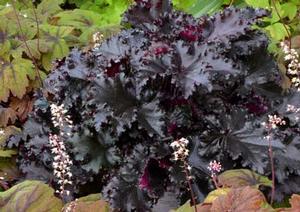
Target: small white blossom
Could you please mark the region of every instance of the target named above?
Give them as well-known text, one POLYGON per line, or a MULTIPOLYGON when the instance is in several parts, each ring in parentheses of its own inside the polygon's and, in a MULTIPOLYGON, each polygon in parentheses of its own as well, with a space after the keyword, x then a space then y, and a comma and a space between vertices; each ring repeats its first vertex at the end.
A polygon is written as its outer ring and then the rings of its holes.
POLYGON ((71 131, 73 127, 73 122, 71 119, 70 115, 66 115, 68 111, 65 109, 63 104, 60 105, 52 104, 50 106, 52 117, 51 119, 54 126, 59 128, 60 130, 60 135, 63 137, 66 133, 69 137, 71 134, 70 130, 71 131))
POLYGON ((63 141, 64 135, 66 134, 70 136, 73 125, 70 115, 67 115, 67 111, 62 103, 62 105, 51 104, 50 107, 52 116, 51 118, 52 122, 55 127, 59 128, 59 135, 51 134, 49 136, 49 142, 51 146, 51 151, 54 156, 53 158, 54 160, 52 164, 54 170, 53 172, 54 176, 58 179, 57 183, 61 186, 59 188, 56 192, 60 194, 61 196, 70 194, 70 191, 64 188, 67 185, 72 185, 71 177, 72 179, 72 173, 70 172, 72 164, 73 164, 66 150, 65 145, 63 141))
POLYGON ((65 189, 65 186, 69 184, 70 185, 72 184, 71 177, 72 177, 72 173, 70 171, 70 167, 72 164, 72 162, 69 156, 66 151, 66 149, 64 143, 60 141, 60 137, 54 134, 55 135, 51 134, 49 136, 49 142, 51 146, 51 153, 55 152, 54 161, 52 164, 54 170, 53 172, 54 176, 58 179, 58 184, 60 185, 60 189, 56 191, 56 192, 60 194, 61 196, 66 195, 68 196, 70 193, 70 191, 65 189))
POLYGON ((169 145, 175 150, 173 154, 174 155, 174 159, 175 161, 180 160, 184 161, 189 154, 189 149, 188 151, 187 146, 189 142, 187 139, 183 138, 174 141, 169 145))
POLYGON ((297 106, 288 104, 286 110, 287 112, 292 113, 295 115, 295 120, 298 121, 300 120, 300 107, 295 107, 297 106))
POLYGON ((287 74, 291 75, 291 81, 294 87, 299 91, 300 91, 300 64, 298 58, 299 60, 299 55, 296 50, 289 47, 286 43, 282 42, 281 43, 281 47, 284 53, 285 53, 284 60, 287 61, 288 61, 288 65, 287 74))
POLYGON ((97 32, 93 34, 93 38, 94 48, 101 46, 100 45, 101 40, 102 42, 104 35, 99 32, 97 32))
POLYGON ((286 123, 286 121, 276 115, 268 115, 268 120, 267 124, 266 122, 263 122, 262 125, 268 130, 275 129, 279 126, 277 125, 285 125, 286 123))
POLYGON ((0 136, 4 136, 5 135, 5 131, 2 129, 0 129, 0 136))

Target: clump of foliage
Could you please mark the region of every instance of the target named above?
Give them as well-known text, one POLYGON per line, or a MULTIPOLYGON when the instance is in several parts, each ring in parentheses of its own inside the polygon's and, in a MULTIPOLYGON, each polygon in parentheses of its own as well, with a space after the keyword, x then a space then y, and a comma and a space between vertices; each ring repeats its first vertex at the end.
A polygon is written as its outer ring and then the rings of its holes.
POLYGON ((251 27, 268 14, 265 10, 248 8, 228 8, 211 16, 203 16, 197 19, 185 13, 173 10, 170 1, 155 1, 137 0, 135 5, 124 14, 123 24, 128 27, 116 35, 106 40, 92 51, 84 52, 74 49, 65 60, 58 64, 53 72, 46 78, 44 91, 37 94, 34 111, 24 126, 23 132, 10 139, 9 146, 19 146, 19 167, 26 177, 48 181, 57 186, 52 174, 52 164, 53 160, 48 140, 48 134, 59 131, 51 122, 50 104, 54 103, 58 105, 64 105, 74 124, 72 136, 67 140, 69 154, 73 160, 72 168, 74 187, 73 193, 75 197, 86 194, 85 188, 91 186, 101 189, 104 197, 112 207, 127 211, 134 209, 138 211, 147 211, 169 192, 181 203, 187 200, 188 194, 185 177, 179 164, 171 160, 172 150, 169 143, 184 136, 189 139, 190 154, 188 160, 194 180, 193 188, 199 203, 210 189, 208 165, 212 157, 221 161, 225 169, 246 167, 268 176, 271 172, 267 153, 270 144, 264 139, 268 131, 260 124, 267 120, 269 114, 277 114, 285 118, 287 124, 278 128, 272 137, 271 143, 274 154, 277 182, 276 199, 281 200, 284 195, 300 191, 299 182, 300 169, 299 122, 286 110, 288 103, 300 108, 299 93, 292 91, 284 96, 280 85, 280 77, 275 63, 267 53, 268 39, 263 33, 251 27))
POLYGON ((130 2, 126 0, 114 1, 108 5, 102 3, 98 8, 103 10, 100 14, 87 8, 82 9, 73 6, 62 0, 45 0, 34 3, 30 0, 22 1, 0 1, 0 16, 1 20, 0 27, 0 127, 5 127, 8 125, 23 123, 26 119, 28 114, 32 109, 33 104, 32 91, 41 86, 41 82, 51 70, 56 59, 61 59, 68 55, 70 48, 75 46, 80 47, 85 46, 87 49, 87 44, 93 45, 92 35, 96 32, 102 33, 104 38, 109 36, 118 31, 122 13, 126 10, 130 2))

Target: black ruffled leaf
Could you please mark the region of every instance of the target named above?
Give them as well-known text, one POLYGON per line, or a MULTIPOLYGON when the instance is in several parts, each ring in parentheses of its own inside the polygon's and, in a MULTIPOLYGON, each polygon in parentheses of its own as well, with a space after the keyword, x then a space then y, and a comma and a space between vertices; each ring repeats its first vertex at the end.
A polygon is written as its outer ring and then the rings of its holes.
POLYGON ((96 129, 100 129, 102 124, 106 122, 110 123, 115 129, 118 134, 124 132, 127 128, 131 128, 132 122, 138 122, 141 127, 146 129, 151 134, 155 133, 162 136, 162 131, 163 119, 162 121, 163 114, 158 105, 158 101, 154 100, 150 102, 143 102, 140 95, 136 92, 138 92, 134 87, 130 86, 130 81, 126 79, 124 75, 120 74, 119 76, 114 79, 110 79, 100 78, 95 81, 95 87, 94 85, 91 92, 92 94, 92 99, 89 104, 97 105, 97 109, 95 115, 95 125, 96 129))
POLYGON ((115 138, 111 137, 108 133, 100 133, 96 136, 86 130, 83 132, 74 134, 68 141, 73 147, 71 151, 74 155, 75 160, 80 162, 82 168, 87 171, 93 171, 94 173, 98 173, 100 169, 105 167, 109 167, 115 164, 120 160, 120 156, 119 156, 117 151, 113 145, 115 144, 115 138))

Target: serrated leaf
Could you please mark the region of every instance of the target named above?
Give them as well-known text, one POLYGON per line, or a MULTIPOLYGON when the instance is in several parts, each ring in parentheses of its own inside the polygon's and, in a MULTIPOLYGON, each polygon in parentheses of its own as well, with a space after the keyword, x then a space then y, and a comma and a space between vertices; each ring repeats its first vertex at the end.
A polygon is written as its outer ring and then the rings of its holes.
POLYGON ((73 147, 72 152, 74 153, 76 161, 83 161, 81 167, 87 171, 92 171, 96 173, 102 168, 111 166, 115 164, 120 159, 117 153, 114 148, 106 144, 112 144, 116 141, 107 133, 100 134, 96 137, 89 136, 86 131, 83 135, 75 134, 73 138, 70 139, 70 142, 73 147), (88 161, 87 158, 92 158, 88 161))
POLYGON ((33 103, 34 103, 33 99, 26 95, 21 99, 15 98, 11 98, 10 107, 17 112, 16 113, 16 114, 20 121, 23 122, 27 119, 28 114, 32 111, 33 107, 33 103))
MULTIPOLYGON (((211 152, 211 153, 219 151, 222 149, 228 153, 232 158, 233 160, 237 160, 239 157, 242 160, 241 165, 245 167, 250 166, 252 170, 254 170, 260 173, 263 173, 267 166, 268 154, 269 145, 267 141, 264 137, 264 128, 262 127, 254 126, 252 122, 247 122, 245 118, 246 112, 239 109, 232 111, 231 115, 224 115, 225 119, 221 119, 222 126, 225 132, 227 130, 232 131, 225 135, 220 135, 216 132, 209 139, 211 143, 204 148, 199 150, 203 156, 207 152, 211 152), (222 142, 225 146, 219 146, 218 142, 222 142), (212 149, 214 145, 217 149, 212 149), (210 150, 206 149, 210 147, 210 150)), ((274 138, 272 141, 272 147, 274 151, 278 150, 278 151, 282 150, 286 148, 279 138, 274 138)))
POLYGON ((95 26, 103 26, 102 17, 98 14, 92 11, 80 9, 76 9, 72 11, 65 11, 58 13, 55 17, 59 18, 58 22, 58 25, 65 26, 70 26, 78 29, 85 30, 95 26))
POLYGON ((166 54, 161 57, 150 60, 145 59, 145 64, 138 74, 140 75, 141 80, 147 76, 152 78, 158 75, 164 77, 168 76, 172 76, 172 82, 175 86, 180 88, 184 94, 185 98, 189 98, 196 89, 196 86, 201 86, 205 88, 210 92, 212 91, 212 74, 218 73, 221 75, 235 75, 240 71, 232 66, 231 61, 224 61, 221 55, 218 57, 213 56, 218 53, 213 51, 208 45, 187 45, 182 41, 177 41, 174 46, 174 54, 166 54))
POLYGON ((103 200, 101 200, 101 194, 92 194, 87 196, 78 198, 78 199, 67 204, 62 211, 65 212, 69 211, 68 210, 68 207, 72 207, 69 205, 71 204, 73 205, 72 208, 77 212, 96 211, 103 212, 109 212, 110 210, 108 203, 103 200))
POLYGON ((211 211, 215 212, 220 211, 232 211, 230 210, 237 211, 257 211, 261 209, 264 203, 267 203, 265 198, 264 196, 259 190, 251 188, 252 187, 246 186, 248 187, 244 187, 235 189, 231 189, 226 195, 222 195, 215 200, 214 200, 212 204, 211 211))
POLYGON ((158 106, 158 102, 156 100, 146 103, 146 102, 142 104, 142 101, 136 97, 137 92, 135 89, 137 88, 126 88, 126 80, 125 75, 121 74, 113 79, 102 78, 96 81, 97 85, 92 90, 94 99, 90 104, 97 104, 97 110, 95 123, 96 129, 100 129, 101 125, 106 121, 108 117, 111 117, 111 122, 113 126, 116 130, 118 134, 124 132, 126 127, 130 127, 132 123, 136 121, 151 134, 155 133, 161 136, 162 132, 163 119, 162 121, 161 118, 163 115, 158 106))
POLYGON ((9 108, 5 108, 0 106, 0 127, 5 127, 9 124, 11 124, 15 123, 15 122, 17 118, 16 112, 13 109, 9 108))
MULTIPOLYGON (((270 25, 266 27, 265 26, 266 31, 268 31, 273 39, 278 40, 278 41, 282 40, 286 37, 288 36, 288 35, 284 26, 282 23, 276 23, 271 25, 270 25)), ((287 27, 288 29, 288 26, 287 27)))
POLYGON ((222 185, 226 187, 231 187, 235 188, 236 187, 249 186, 253 186, 257 188, 262 185, 271 187, 272 186, 272 182, 266 177, 260 175, 250 170, 246 169, 238 169, 234 170, 228 170, 218 175, 218 182, 222 185))
POLYGON ((12 53, 12 55, 16 58, 21 56, 24 51, 30 59, 31 55, 32 56, 36 59, 40 59, 42 53, 45 53, 51 50, 52 52, 52 50, 46 40, 42 39, 36 40, 38 39, 32 39, 34 40, 30 40, 26 41, 26 46, 24 42, 21 42, 20 46, 17 47, 12 53), (38 45, 39 43, 39 47, 38 45), (29 48, 29 52, 28 50, 29 48))
POLYGON ((39 181, 25 181, 21 183, 14 186, 8 190, 4 192, 0 192, 0 204, 1 210, 8 211, 6 212, 13 211, 17 211, 21 209, 25 211, 31 212, 42 211, 56 212, 61 210, 63 206, 62 201, 54 196, 54 190, 47 185, 39 181))
POLYGON ((44 21, 43 22, 47 21, 47 19, 53 15, 58 13, 58 12, 62 11, 61 7, 59 5, 65 2, 63 1, 65 0, 44 0, 39 4, 38 5, 36 9, 37 14, 38 13, 40 17, 39 18, 44 21))
POLYGON ((289 201, 291 205, 291 209, 294 211, 296 211, 300 210, 300 195, 295 194, 294 193, 289 201))
POLYGON ((243 35, 250 31, 251 27, 251 25, 255 24, 258 20, 260 18, 267 16, 267 12, 264 10, 256 10, 248 8, 238 9, 237 13, 233 13, 233 9, 229 8, 224 9, 221 13, 214 14, 214 18, 213 23, 214 25, 213 30, 210 34, 206 39, 207 40, 212 42, 216 42, 221 41, 225 43, 229 40, 236 36, 241 34, 243 35), (241 18, 243 21, 240 22, 241 18))
POLYGON ((21 99, 26 92, 26 89, 29 85, 29 79, 34 79, 36 75, 35 71, 33 67, 32 61, 20 58, 16 58, 18 59, 13 59, 12 62, 6 62, 0 66, 0 100, 3 101, 7 101, 9 96, 10 92, 15 96, 21 99))
POLYGON ((50 70, 51 68, 51 62, 56 59, 60 59, 66 56, 69 52, 69 47, 67 43, 64 38, 69 35, 70 35, 74 28, 73 27, 59 26, 41 25, 40 27, 41 33, 43 36, 43 43, 46 44, 48 49, 52 49, 50 50, 52 51, 47 53, 42 56, 42 62, 45 69, 50 70))
POLYGON ((289 17, 290 20, 293 20, 297 14, 297 5, 295 5, 295 4, 291 2, 288 2, 283 4, 282 3, 281 8, 283 12, 283 16, 288 17, 289 17))

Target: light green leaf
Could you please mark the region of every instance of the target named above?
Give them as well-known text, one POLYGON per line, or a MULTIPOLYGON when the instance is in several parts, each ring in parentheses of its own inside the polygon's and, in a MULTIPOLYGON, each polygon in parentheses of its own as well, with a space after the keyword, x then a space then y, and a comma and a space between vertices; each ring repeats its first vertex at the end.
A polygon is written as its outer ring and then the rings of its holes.
POLYGON ((271 37, 276 40, 279 41, 283 39, 288 36, 288 35, 283 24, 281 23, 277 23, 270 25, 266 27, 265 28, 266 31, 270 33, 271 37))
POLYGON ((211 14, 221 9, 223 2, 222 0, 199 0, 192 4, 192 6, 186 11, 189 13, 196 17, 196 18, 201 16, 205 14, 211 14))
POLYGON ((175 8, 180 10, 187 11, 192 5, 195 1, 193 0, 173 0, 172 2, 175 8))
POLYGON ((11 47, 10 41, 7 38, 7 40, 3 42, 5 43, 0 43, 0 57, 5 60, 8 61, 9 59, 10 54, 9 54, 11 47))
POLYGON ((4 150, 0 149, 0 157, 5 157, 3 158, 9 157, 7 158, 14 156, 12 155, 16 155, 18 152, 15 150, 9 150, 11 149, 7 150, 4 150))
POLYGON ((258 8, 268 8, 270 7, 269 0, 245 0, 246 3, 250 6, 258 8))
POLYGON ((40 59, 42 53, 45 53, 52 50, 46 41, 47 40, 41 39, 40 38, 38 42, 37 39, 32 39, 34 40, 29 40, 25 43, 27 44, 26 46, 24 42, 21 42, 20 46, 15 49, 12 53, 12 54, 15 58, 21 56, 23 52, 30 58, 31 58, 31 54, 34 58, 39 59, 40 59), (39 47, 38 49, 38 45, 39 43, 39 47), (29 47, 29 52, 28 50, 29 47))
POLYGON ((211 203, 220 196, 225 195, 227 195, 231 189, 229 188, 220 188, 215 190, 214 190, 209 193, 205 199, 203 203, 211 203))
POLYGON ((290 1, 296 5, 300 5, 300 1, 298 0, 292 0, 290 1))
POLYGON ((65 2, 63 1, 65 0, 43 0, 37 7, 37 11, 43 18, 47 18, 63 10, 61 8, 59 5, 65 2))
POLYGON ((236 169, 234 170, 229 170, 222 173, 218 176, 219 183, 225 187, 236 187, 249 186, 253 186, 257 188, 262 185, 271 187, 273 182, 266 177, 260 175, 250 170, 246 169, 236 169))
POLYGON ((51 63, 53 60, 62 58, 68 55, 69 51, 69 47, 64 38, 70 35, 74 28, 73 27, 63 26, 59 26, 41 25, 41 33, 43 37, 42 41, 45 46, 45 50, 48 49, 48 53, 42 55, 42 63, 44 68, 49 71, 51 68, 51 63))
POLYGON ((56 42, 53 46, 52 59, 53 60, 57 58, 62 58, 68 55, 69 51, 69 48, 65 40, 61 39, 61 40, 58 41, 60 42, 56 42))
POLYGON ((49 53, 43 54, 42 57, 42 64, 44 69, 48 71, 50 71, 52 68, 52 54, 51 52, 49 53))
POLYGON ((280 3, 277 1, 275 2, 276 8, 276 10, 273 4, 273 1, 272 4, 271 18, 267 17, 263 20, 265 21, 269 21, 272 24, 277 22, 280 21, 280 17, 283 17, 284 16, 284 12, 282 8, 280 3), (279 16, 278 14, 279 12, 279 16))
POLYGON ((65 37, 69 35, 73 30, 74 29, 73 27, 65 26, 56 26, 44 24, 40 26, 41 34, 45 36, 47 38, 44 38, 46 41, 55 42, 56 39, 60 39, 65 37))
POLYGON ((12 212, 18 211, 35 212, 45 211, 50 212, 57 212, 62 210, 63 204, 61 200, 54 196, 54 190, 47 185, 39 181, 25 181, 21 183, 14 186, 8 190, 4 192, 0 192, 0 205, 1 211, 12 212))
POLYGON ((297 5, 296 5, 293 3, 290 2, 282 4, 283 16, 284 17, 289 17, 290 20, 294 19, 297 14, 297 5))
POLYGON ((84 30, 94 26, 103 26, 103 24, 104 24, 102 15, 96 13, 92 11, 79 9, 74 9, 76 10, 68 11, 64 11, 59 13, 54 17, 59 19, 57 23, 57 24, 61 26, 71 26, 78 29, 84 30))
POLYGON ((10 92, 15 96, 21 99, 26 92, 26 88, 28 87, 29 83, 29 79, 35 79, 36 74, 34 69, 33 66, 32 61, 20 58, 17 58, 12 60, 12 62, 3 62, 5 63, 0 65, 0 101, 7 101, 9 96, 10 96, 10 92))

